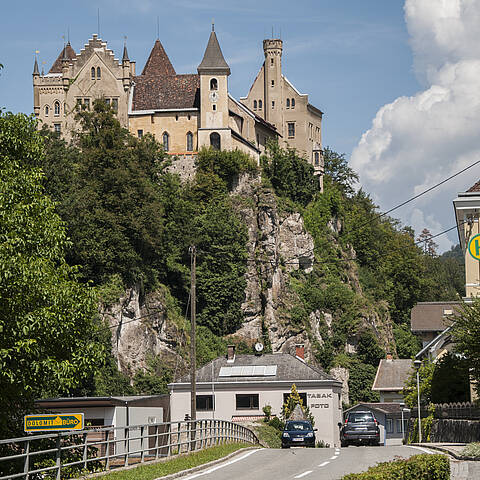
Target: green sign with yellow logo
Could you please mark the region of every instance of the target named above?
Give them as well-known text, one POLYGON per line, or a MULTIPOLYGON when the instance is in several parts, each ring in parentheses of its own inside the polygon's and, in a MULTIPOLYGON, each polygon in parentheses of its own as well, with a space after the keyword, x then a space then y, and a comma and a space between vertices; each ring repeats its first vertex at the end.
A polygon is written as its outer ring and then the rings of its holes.
POLYGON ((70 413, 68 414, 50 414, 28 415, 24 416, 24 428, 25 432, 46 431, 82 430, 84 427, 84 417, 83 413, 70 413))
POLYGON ((473 236, 469 242, 468 246, 468 250, 471 256, 477 260, 480 260, 480 234, 477 234, 473 236))

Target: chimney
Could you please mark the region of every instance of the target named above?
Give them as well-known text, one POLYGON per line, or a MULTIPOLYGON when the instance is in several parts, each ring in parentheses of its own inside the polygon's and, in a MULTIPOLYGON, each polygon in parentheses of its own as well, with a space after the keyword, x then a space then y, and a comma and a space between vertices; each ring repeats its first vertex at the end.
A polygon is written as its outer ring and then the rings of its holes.
POLYGON ((304 362, 306 360, 304 359, 305 353, 305 349, 304 344, 296 344, 295 347, 295 354, 296 358, 297 358, 304 362))
POLYGON ((388 361, 392 361, 393 359, 393 357, 391 353, 387 353, 386 356, 386 360, 388 361))
POLYGON ((233 363, 235 359, 235 345, 228 345, 227 348, 227 362, 229 363, 233 363))

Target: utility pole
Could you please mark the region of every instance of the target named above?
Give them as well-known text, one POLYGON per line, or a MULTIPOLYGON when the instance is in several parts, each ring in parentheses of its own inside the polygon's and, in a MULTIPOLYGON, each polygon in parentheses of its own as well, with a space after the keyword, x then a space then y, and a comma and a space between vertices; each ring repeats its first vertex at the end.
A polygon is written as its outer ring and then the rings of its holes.
POLYGON ((191 414, 190 416, 192 421, 196 420, 196 246, 190 246, 189 251, 191 258, 191 334, 190 343, 191 341, 190 358, 190 367, 191 389, 191 414))

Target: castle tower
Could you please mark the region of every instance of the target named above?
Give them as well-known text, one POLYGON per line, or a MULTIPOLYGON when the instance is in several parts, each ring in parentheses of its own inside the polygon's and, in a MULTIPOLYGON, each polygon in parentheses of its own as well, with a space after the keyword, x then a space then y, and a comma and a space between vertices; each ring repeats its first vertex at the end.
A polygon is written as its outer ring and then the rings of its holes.
POLYGON ((283 43, 281 39, 264 39, 263 46, 265 58, 264 71, 265 78, 264 83, 264 100, 263 111, 265 120, 276 126, 279 132, 283 134, 282 130, 283 124, 282 72, 282 59, 283 43))
POLYGON ((214 26, 212 24, 212 31, 202 61, 197 69, 200 79, 200 119, 198 131, 198 141, 199 147, 204 146, 211 146, 216 149, 231 149, 231 132, 229 126, 228 91, 228 77, 230 74, 230 69, 224 58, 214 30, 214 26))

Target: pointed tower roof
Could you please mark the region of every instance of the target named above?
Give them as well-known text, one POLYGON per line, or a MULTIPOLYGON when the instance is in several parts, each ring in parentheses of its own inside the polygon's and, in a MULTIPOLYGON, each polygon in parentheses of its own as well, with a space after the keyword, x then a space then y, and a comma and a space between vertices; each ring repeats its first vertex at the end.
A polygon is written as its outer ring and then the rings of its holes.
POLYGON ((76 58, 76 54, 74 50, 71 45, 69 41, 64 47, 58 56, 56 60, 50 69, 48 73, 62 73, 62 61, 64 58, 69 61, 70 61, 76 58))
POLYGON ((212 25, 212 30, 202 61, 197 69, 198 73, 210 71, 209 72, 221 73, 229 75, 230 74, 230 70, 229 66, 225 60, 222 53, 216 34, 212 25))
POLYGON ((157 39, 152 50, 143 70, 141 75, 150 76, 162 76, 177 75, 160 41, 157 39))
POLYGON ((33 75, 39 75, 39 70, 37 58, 35 55, 35 60, 33 72, 33 75))
POLYGON ((129 59, 127 49, 126 43, 125 43, 123 52, 122 63, 127 62, 125 61, 129 61, 129 59))

